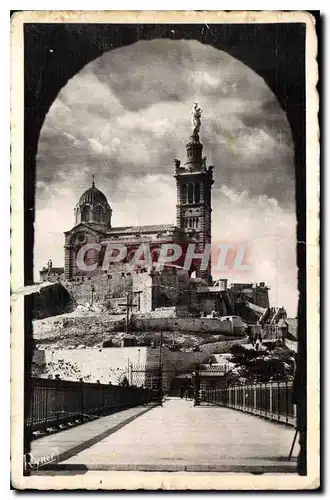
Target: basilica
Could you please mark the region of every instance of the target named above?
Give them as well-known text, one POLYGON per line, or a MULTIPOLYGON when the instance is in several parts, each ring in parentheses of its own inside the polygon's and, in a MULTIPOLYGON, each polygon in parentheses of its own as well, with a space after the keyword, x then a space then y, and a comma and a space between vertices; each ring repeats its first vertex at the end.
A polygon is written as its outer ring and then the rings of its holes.
POLYGON ((112 209, 104 193, 96 187, 94 177, 90 188, 83 193, 74 209, 74 227, 65 233, 65 253, 64 268, 53 268, 51 260, 40 272, 40 281, 62 281, 71 295, 79 305, 95 301, 112 308, 129 306, 125 299, 135 308, 135 312, 160 315, 171 314, 174 307, 177 317, 205 315, 213 313, 223 316, 237 314, 248 321, 256 321, 269 307, 268 288, 265 284, 241 283, 227 284, 228 280, 223 278, 213 283, 211 273, 211 258, 206 265, 200 257, 211 244, 211 216, 212 210, 211 197, 213 181, 213 166, 209 166, 202 154, 203 146, 199 138, 201 111, 195 103, 192 113, 192 129, 186 147, 186 157, 183 164, 179 159, 174 159, 174 177, 177 191, 176 218, 175 224, 171 223, 117 227, 112 226, 112 209), (163 244, 175 244, 181 246, 181 255, 174 261, 175 257, 160 270, 157 264, 163 244), (113 244, 127 251, 118 265, 104 266, 104 258, 107 248, 113 244), (141 244, 147 245, 150 252, 151 262, 139 255, 141 244), (194 253, 189 267, 184 266, 188 247, 193 244, 194 253), (78 257, 84 253, 83 267, 78 257))
MULTIPOLYGON (((177 190, 176 219, 175 224, 169 223, 138 226, 112 227, 112 209, 105 195, 97 188, 93 177, 92 185, 81 196, 74 210, 75 223, 73 228, 65 233, 65 257, 64 276, 65 280, 72 280, 84 276, 95 275, 109 272, 103 270, 101 265, 107 243, 119 243, 126 246, 127 252, 124 263, 128 263, 142 242, 149 244, 152 262, 157 262, 161 245, 165 243, 175 243, 180 245, 182 249, 182 256, 174 263, 177 268, 182 267, 184 261, 187 245, 193 242, 196 246, 196 252, 202 253, 206 244, 211 243, 211 193, 213 181, 213 166, 207 166, 206 157, 202 156, 203 146, 199 138, 201 111, 196 102, 192 111, 192 128, 190 137, 186 145, 186 158, 183 166, 178 158, 174 160, 174 174, 177 190), (101 252, 92 248, 86 252, 85 261, 90 266, 97 267, 92 271, 83 271, 77 264, 77 255, 82 246, 95 243, 101 245, 101 252)), ((211 260, 206 269, 200 270, 201 259, 195 259, 189 271, 189 277, 193 272, 196 277, 211 282, 211 260)))

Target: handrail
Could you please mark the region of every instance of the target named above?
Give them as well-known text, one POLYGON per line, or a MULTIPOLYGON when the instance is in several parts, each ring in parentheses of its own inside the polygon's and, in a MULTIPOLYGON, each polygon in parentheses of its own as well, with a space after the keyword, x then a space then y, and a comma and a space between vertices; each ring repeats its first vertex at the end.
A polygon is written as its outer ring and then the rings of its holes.
POLYGON ((61 429, 69 423, 76 424, 136 406, 147 404, 151 402, 158 402, 159 396, 158 391, 130 386, 126 387, 98 383, 86 383, 82 381, 68 381, 57 378, 53 379, 31 378, 28 382, 26 389, 29 399, 29 407, 24 419, 25 429, 32 439, 34 431, 45 431, 50 428, 61 429))
POLYGON ((242 385, 238 385, 224 388, 200 390, 200 400, 206 402, 235 409, 268 419, 272 421, 283 423, 296 427, 296 407, 292 401, 293 381, 275 381, 264 383, 257 383, 242 385))

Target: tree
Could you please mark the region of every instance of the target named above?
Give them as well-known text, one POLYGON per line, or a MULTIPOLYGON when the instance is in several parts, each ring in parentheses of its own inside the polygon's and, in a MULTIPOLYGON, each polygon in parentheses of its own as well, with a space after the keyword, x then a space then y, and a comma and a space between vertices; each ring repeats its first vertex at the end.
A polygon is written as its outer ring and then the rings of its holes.
POLYGON ((241 345, 236 344, 231 347, 230 351, 232 355, 231 362, 235 364, 235 368, 228 373, 228 378, 231 383, 239 381, 252 383, 255 382, 267 382, 273 380, 287 380, 293 378, 294 368, 294 352, 283 348, 275 348, 260 350, 248 349, 241 345))

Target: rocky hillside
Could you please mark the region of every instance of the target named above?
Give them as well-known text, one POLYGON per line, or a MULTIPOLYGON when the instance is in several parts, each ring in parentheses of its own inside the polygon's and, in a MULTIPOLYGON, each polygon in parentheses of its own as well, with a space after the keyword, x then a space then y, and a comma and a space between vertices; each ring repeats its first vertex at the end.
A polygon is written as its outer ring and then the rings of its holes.
MULTIPOLYGON (((115 314, 98 302, 77 305, 74 301, 65 287, 58 283, 46 284, 36 285, 32 292, 36 306, 33 324, 33 335, 37 349, 70 349, 86 347, 119 347, 126 332, 126 314, 115 314)), ((223 352, 224 345, 231 345, 235 340, 235 336, 204 331, 187 332, 178 326, 178 330, 171 331, 145 328, 139 331, 130 332, 131 336, 135 337, 137 346, 146 346, 159 345, 162 335, 162 342, 164 346, 173 347, 187 352, 194 351, 198 348, 201 352, 223 352)), ((162 327, 166 328, 166 321, 165 321, 162 327)))
POLYGON ((77 347, 82 344, 87 347, 92 347, 99 344, 108 339, 118 337, 118 346, 124 333, 114 335, 114 324, 120 317, 111 315, 105 312, 101 313, 89 312, 82 312, 78 310, 71 313, 33 321, 33 335, 37 345, 42 346, 49 345, 55 347, 77 347))
MULTIPOLYGON (((33 323, 33 335, 36 343, 36 347, 40 349, 47 348, 75 348, 83 346, 88 347, 102 347, 104 342, 110 342, 113 347, 119 347, 123 338, 125 335, 125 331, 119 331, 115 328, 120 320, 125 321, 124 315, 112 315, 108 312, 104 310, 98 311, 86 311, 77 308, 74 312, 47 318, 36 320, 33 323)), ((230 345, 237 340, 231 336, 209 334, 205 333, 186 333, 178 331, 164 332, 132 332, 131 334, 136 340, 138 346, 149 346, 154 343, 159 344, 161 336, 163 344, 168 346, 175 345, 186 350, 192 350, 198 346, 202 352, 224 352, 219 346, 221 344, 226 345, 230 345)))

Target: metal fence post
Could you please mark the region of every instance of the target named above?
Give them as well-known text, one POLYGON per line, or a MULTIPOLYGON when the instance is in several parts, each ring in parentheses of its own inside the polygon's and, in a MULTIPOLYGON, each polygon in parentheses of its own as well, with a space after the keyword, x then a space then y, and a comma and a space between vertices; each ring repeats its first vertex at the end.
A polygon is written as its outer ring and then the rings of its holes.
POLYGON ((295 403, 293 406, 293 410, 294 424, 295 429, 297 426, 297 406, 295 403))
POLYGON ((285 399, 286 411, 285 409, 286 415, 286 425, 288 422, 288 384, 286 380, 285 383, 285 399))
POLYGON ((81 416, 83 422, 84 420, 84 383, 83 378, 80 378, 80 383, 81 383, 80 387, 81 403, 81 416))
POLYGON ((28 410, 29 412, 28 414, 30 418, 30 423, 29 421, 30 426, 29 430, 30 436, 27 440, 32 440, 32 435, 34 423, 34 408, 36 399, 36 390, 35 383, 34 385, 32 379, 29 380, 30 388, 29 386, 29 391, 31 395, 31 400, 28 406, 28 410))
POLYGON ((45 392, 46 392, 45 397, 46 401, 45 402, 45 417, 44 421, 47 422, 48 420, 48 400, 49 392, 48 387, 46 387, 45 392))
POLYGON ((256 386, 257 385, 253 384, 253 409, 254 413, 256 413, 257 407, 257 399, 256 386))
POLYGON ((59 426, 59 389, 60 377, 57 373, 55 376, 55 394, 56 420, 56 426, 59 426))
POLYGON ((160 365, 159 372, 159 396, 160 402, 159 400, 160 406, 163 406, 163 378, 162 369, 162 365, 160 365))
POLYGON ((98 414, 100 417, 101 413, 101 395, 102 397, 101 390, 102 388, 101 387, 100 380, 97 380, 98 388, 98 414))
POLYGON ((272 396, 272 382, 270 382, 269 389, 269 396, 270 400, 269 398, 270 403, 269 404, 270 417, 271 421, 273 418, 272 411, 273 411, 272 396))
POLYGON ((200 404, 200 397, 199 393, 200 389, 200 378, 198 370, 198 368, 196 365, 195 372, 195 399, 194 406, 199 406, 200 404))

